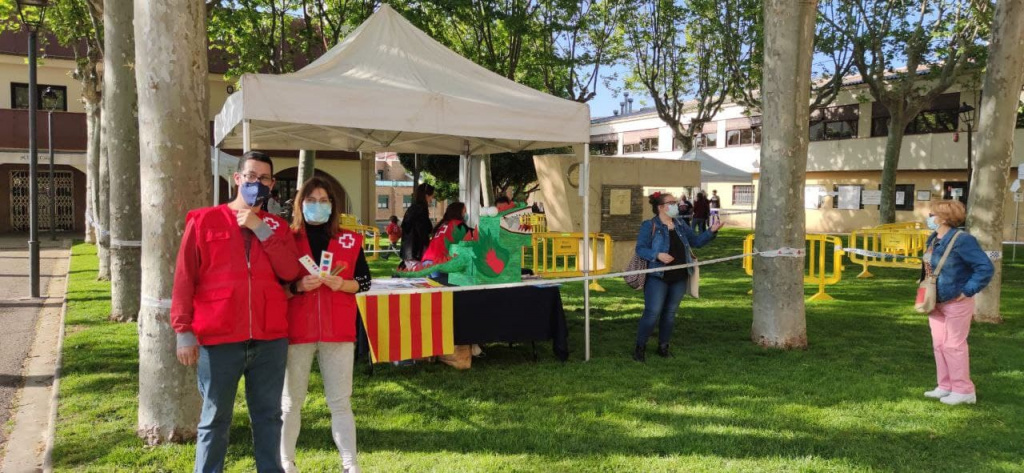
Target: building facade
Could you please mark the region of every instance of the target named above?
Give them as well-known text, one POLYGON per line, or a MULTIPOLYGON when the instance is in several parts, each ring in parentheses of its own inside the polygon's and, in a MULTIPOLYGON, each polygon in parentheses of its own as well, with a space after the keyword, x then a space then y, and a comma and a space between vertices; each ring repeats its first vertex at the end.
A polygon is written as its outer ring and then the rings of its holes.
MULTIPOLYGON (((880 104, 874 103, 864 85, 849 82, 832 105, 811 111, 807 171, 804 195, 807 232, 842 233, 877 225, 879 217, 880 182, 890 113, 880 104)), ((958 198, 966 203, 969 193, 967 135, 958 112, 964 102, 978 108, 979 91, 955 86, 931 103, 907 128, 898 168, 896 194, 897 221, 925 221, 935 200, 958 198)), ((707 192, 717 190, 724 212, 733 214, 725 219, 728 225, 750 228, 755 220, 749 213, 755 209, 760 165, 761 116, 751 116, 742 106, 728 105, 695 136, 695 147, 729 166, 751 172, 751 183, 718 182, 705 176, 700 187, 707 192)), ((683 153, 671 130, 651 108, 592 120, 591 156, 610 156, 682 159, 683 153)), ((1006 239, 1012 238, 1017 209, 1012 193, 1006 196, 1006 239)), ((1012 179, 1018 178, 1017 164, 1024 161, 1024 149, 1018 146, 1013 157, 1012 179)), ((1024 132, 1018 119, 1017 139, 1024 139, 1024 132)))
MULTIPOLYGON (((55 167, 56 213, 55 224, 58 231, 81 232, 85 227, 86 193, 86 118, 80 83, 72 77, 75 66, 74 49, 62 47, 52 35, 46 38, 37 71, 37 82, 40 95, 48 88, 55 92, 55 99, 40 100, 36 136, 39 152, 39 227, 44 231, 50 228, 47 119, 51 113, 55 167)), ((0 89, 8 93, 0 93, 0 233, 28 231, 28 94, 27 33, 19 30, 0 32, 0 89)), ((371 201, 375 195, 372 159, 361 159, 358 153, 334 151, 318 151, 316 163, 317 172, 336 185, 342 199, 341 208, 368 223, 376 217, 371 201)), ((209 65, 209 119, 211 123, 237 84, 224 78, 227 68, 219 52, 211 51, 209 65)), ((283 202, 292 199, 297 188, 298 150, 265 150, 274 158, 276 186, 283 202)), ((221 201, 229 200, 227 180, 221 178, 221 201)), ((242 150, 223 150, 238 157, 242 150)))

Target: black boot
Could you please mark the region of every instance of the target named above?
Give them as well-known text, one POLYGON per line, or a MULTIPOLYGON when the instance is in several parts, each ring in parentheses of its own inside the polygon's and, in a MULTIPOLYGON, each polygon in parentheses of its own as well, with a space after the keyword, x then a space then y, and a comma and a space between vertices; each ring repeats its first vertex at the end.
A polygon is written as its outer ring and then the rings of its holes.
POLYGON ((673 357, 669 350, 669 343, 664 343, 660 344, 657 350, 657 354, 662 357, 667 358, 673 357))
POLYGON ((645 356, 646 346, 644 345, 636 345, 633 356, 633 359, 638 362, 646 362, 646 354, 645 356))

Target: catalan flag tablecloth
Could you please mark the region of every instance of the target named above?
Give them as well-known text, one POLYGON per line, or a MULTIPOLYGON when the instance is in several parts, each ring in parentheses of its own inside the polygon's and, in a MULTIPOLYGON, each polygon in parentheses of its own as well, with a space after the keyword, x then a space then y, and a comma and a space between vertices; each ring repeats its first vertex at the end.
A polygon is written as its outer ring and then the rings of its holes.
POLYGON ((388 362, 451 354, 455 353, 453 329, 453 292, 438 292, 425 294, 357 295, 357 302, 369 343, 371 355, 374 362, 388 362))

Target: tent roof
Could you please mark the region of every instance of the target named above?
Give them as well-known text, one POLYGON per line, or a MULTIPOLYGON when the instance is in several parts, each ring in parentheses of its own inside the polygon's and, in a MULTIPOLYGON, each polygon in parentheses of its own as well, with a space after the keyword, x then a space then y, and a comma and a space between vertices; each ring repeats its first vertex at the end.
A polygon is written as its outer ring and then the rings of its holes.
POLYGON ((385 4, 343 41, 305 68, 287 75, 247 74, 240 79, 240 90, 229 97, 215 121, 215 143, 222 148, 242 148, 242 121, 250 120, 251 149, 299 149, 412 152, 462 155, 464 141, 469 141, 471 155, 546 148, 589 142, 590 118, 588 105, 548 95, 496 74, 451 51, 425 34, 385 4))
POLYGON ((727 164, 705 152, 699 149, 695 148, 682 156, 683 160, 700 162, 701 166, 701 182, 745 182, 749 183, 752 179, 752 174, 727 164))

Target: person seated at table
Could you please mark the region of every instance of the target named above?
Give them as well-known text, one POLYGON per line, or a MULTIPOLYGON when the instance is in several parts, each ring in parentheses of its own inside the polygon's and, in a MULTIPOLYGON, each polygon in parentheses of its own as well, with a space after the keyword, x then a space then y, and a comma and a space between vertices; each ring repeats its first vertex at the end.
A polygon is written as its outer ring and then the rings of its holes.
POLYGON ((362 235, 339 228, 339 208, 334 205, 338 200, 331 185, 323 178, 313 177, 304 183, 295 200, 291 228, 299 253, 320 262, 323 251, 332 253, 332 266, 329 275, 307 275, 289 285, 287 320, 289 342, 283 394, 280 400, 283 426, 280 449, 281 462, 286 472, 296 472, 295 451, 301 423, 301 410, 307 394, 313 358, 317 357, 323 381, 326 403, 331 414, 331 436, 339 451, 343 470, 351 473, 360 471, 356 456, 356 427, 350 402, 358 315, 355 294, 369 290, 371 283, 371 274, 362 249, 362 235))
POLYGON ((434 228, 431 233, 432 237, 422 256, 423 266, 428 266, 432 264, 446 261, 450 258, 449 247, 456 242, 473 240, 477 238, 476 231, 465 223, 466 215, 466 208, 464 203, 458 202, 452 202, 447 208, 443 217, 434 228))
POLYGON ((499 213, 515 207, 516 204, 513 202, 507 196, 503 195, 496 199, 495 204, 496 208, 499 213))

